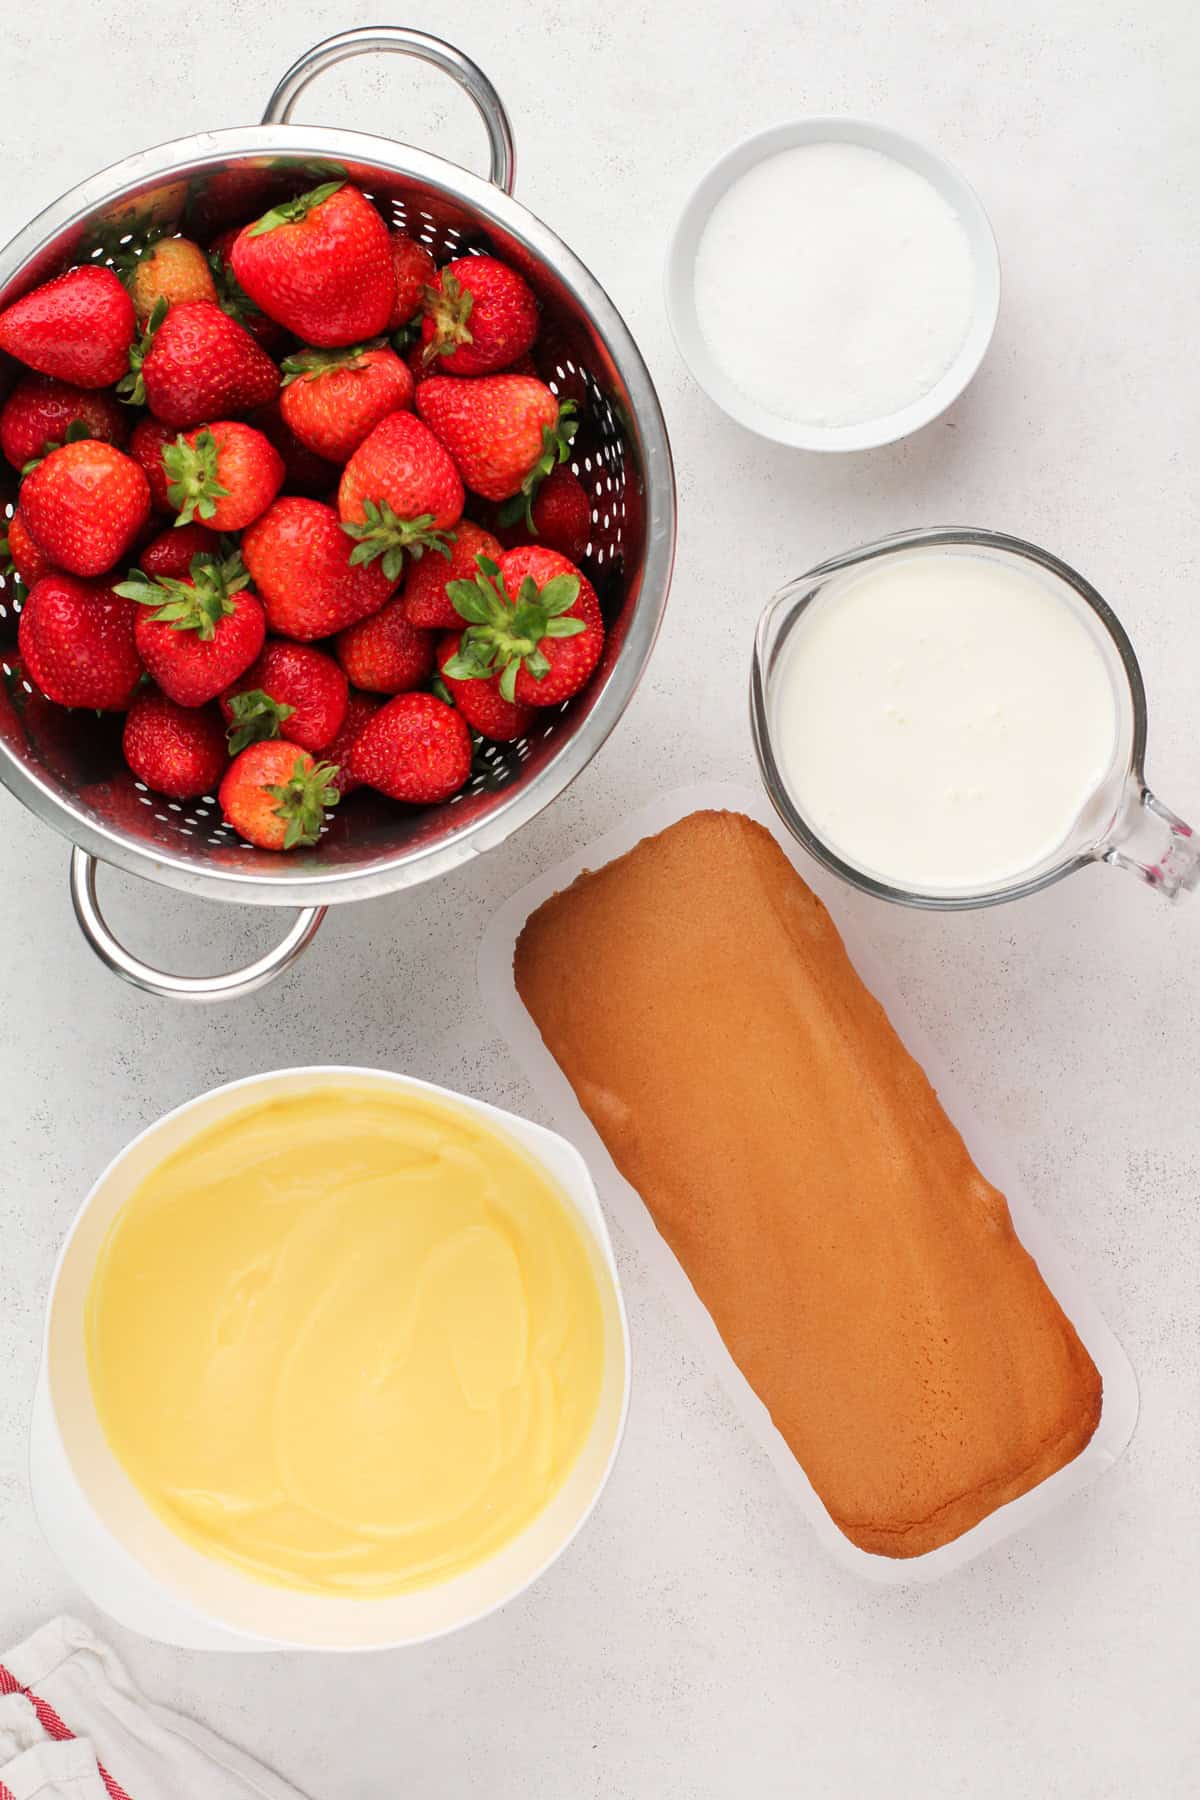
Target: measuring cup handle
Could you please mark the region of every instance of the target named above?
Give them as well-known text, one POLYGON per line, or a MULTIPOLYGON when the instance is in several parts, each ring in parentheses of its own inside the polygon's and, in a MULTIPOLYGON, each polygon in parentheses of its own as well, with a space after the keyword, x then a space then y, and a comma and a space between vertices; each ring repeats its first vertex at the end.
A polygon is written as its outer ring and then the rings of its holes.
POLYGON ((134 957, 114 936, 99 907, 96 890, 97 861, 77 846, 72 853, 70 869, 70 890, 77 921, 89 945, 110 970, 134 986, 159 997, 205 1003, 238 997, 254 992, 282 973, 309 944, 325 915, 326 907, 302 909, 282 942, 245 968, 214 976, 181 976, 162 971, 134 957))
POLYGON ((1170 900, 1200 884, 1200 837, 1135 775, 1130 781, 1112 830, 1096 852, 1097 859, 1114 866, 1126 868, 1170 900))
POLYGON ((361 55, 379 52, 403 54, 431 64, 449 75, 469 95, 484 123, 490 147, 489 180, 506 193, 512 193, 515 177, 515 151, 511 124, 499 95, 483 71, 459 49, 436 37, 404 26, 359 27, 331 36, 302 55, 283 76, 270 98, 263 116, 263 124, 288 123, 299 95, 315 77, 338 62, 361 55))

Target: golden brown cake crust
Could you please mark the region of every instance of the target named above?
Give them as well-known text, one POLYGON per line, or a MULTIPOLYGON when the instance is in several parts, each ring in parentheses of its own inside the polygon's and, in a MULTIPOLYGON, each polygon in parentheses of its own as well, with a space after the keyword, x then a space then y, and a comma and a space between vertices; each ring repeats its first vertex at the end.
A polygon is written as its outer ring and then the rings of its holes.
POLYGON ((1099 1421, 1102 1382, 1089 1356, 1015 1234, 1004 1197, 980 1175, 921 1070, 853 969, 830 917, 765 828, 736 813, 696 812, 543 904, 525 924, 513 964, 518 992, 622 1173, 638 1190, 741 1367, 840 1529, 860 1548, 894 1557, 913 1557, 943 1545, 1074 1459, 1099 1421))

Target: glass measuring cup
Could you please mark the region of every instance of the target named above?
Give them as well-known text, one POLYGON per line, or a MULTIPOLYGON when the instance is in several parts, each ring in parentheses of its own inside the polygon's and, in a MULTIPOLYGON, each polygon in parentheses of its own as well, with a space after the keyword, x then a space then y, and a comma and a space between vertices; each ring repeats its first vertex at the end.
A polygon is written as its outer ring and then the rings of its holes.
POLYGON ((902 904, 952 910, 991 905, 1031 893, 1089 864, 1099 861, 1128 869, 1169 899, 1200 883, 1200 838, 1146 786, 1144 772, 1147 714, 1144 684, 1135 653, 1121 623, 1101 596, 1084 578, 1054 555, 1020 539, 980 529, 943 529, 896 534, 820 564, 782 589, 767 606, 757 628, 751 674, 751 724, 760 768, 771 800, 789 830, 826 867, 866 892, 902 904), (1108 669, 1116 702, 1118 726, 1110 767, 1086 801, 1069 834, 1049 854, 996 885, 965 885, 922 891, 891 884, 883 876, 849 862, 814 830, 789 791, 777 753, 773 723, 773 685, 793 632, 807 610, 838 576, 865 564, 904 557, 915 550, 939 550, 950 556, 986 556, 1016 565, 1033 564, 1086 623, 1108 669))

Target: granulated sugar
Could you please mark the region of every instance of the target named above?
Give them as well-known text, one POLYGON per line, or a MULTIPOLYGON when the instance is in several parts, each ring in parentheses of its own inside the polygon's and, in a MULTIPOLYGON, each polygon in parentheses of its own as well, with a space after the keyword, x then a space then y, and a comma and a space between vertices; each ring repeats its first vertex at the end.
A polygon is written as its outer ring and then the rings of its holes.
POLYGON ((799 423, 826 426, 851 425, 888 416, 927 393, 950 366, 966 337, 973 310, 974 266, 967 234, 952 207, 921 174, 891 157, 856 144, 827 141, 783 151, 750 169, 721 197, 705 229, 696 257, 695 294, 698 323, 714 359, 751 400, 778 416, 799 423))

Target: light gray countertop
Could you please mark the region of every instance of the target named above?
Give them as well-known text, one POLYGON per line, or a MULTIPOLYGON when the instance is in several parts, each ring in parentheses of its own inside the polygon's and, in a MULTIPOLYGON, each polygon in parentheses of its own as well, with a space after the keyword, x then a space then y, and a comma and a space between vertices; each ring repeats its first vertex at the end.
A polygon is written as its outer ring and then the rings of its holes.
MULTIPOLYGON (((700 777, 751 777, 744 680, 753 619, 773 588, 817 559, 893 528, 934 523, 988 524, 1042 541, 1085 572, 1121 612, 1143 659, 1151 705, 1150 777, 1169 804, 1200 816, 1197 343, 1200 338, 1200 22, 1185 1, 864 0, 843 9, 720 0, 709 6, 461 1, 450 15, 420 8, 406 20, 458 39, 500 86, 518 131, 519 197, 563 232, 622 307, 660 386, 679 467, 681 541, 671 608, 650 674, 616 736, 570 793, 504 849, 432 890, 337 911, 296 970, 264 995, 220 1010, 178 1011, 118 985, 81 943, 67 901, 65 844, 0 794, 5 1178, 0 1197, 5 1302, 0 1317, 0 1644, 80 1600, 43 1545, 27 1499, 25 1444, 43 1303, 56 1248, 90 1179, 128 1136, 170 1106, 220 1080, 284 1063, 337 1060, 396 1067, 544 1116, 483 1019, 473 974, 478 935, 501 897, 660 789, 700 777), (998 235, 1006 285, 997 337, 979 378, 950 415, 906 445, 825 461, 762 444, 722 419, 686 377, 669 339, 659 290, 665 242, 688 188, 719 150, 761 124, 807 111, 860 113, 928 138, 978 186, 998 235)), ((489 1622, 428 1649, 370 1659, 200 1657, 111 1634, 148 1690, 241 1741, 318 1800, 733 1800, 734 1796, 1176 1797, 1200 1792, 1197 1656, 1200 1610, 1200 901, 1171 910, 1129 878, 1096 869, 1019 906, 953 918, 901 913, 848 894, 839 911, 873 933, 922 1027, 942 1046, 984 1126, 1007 1141, 1028 1186, 1126 1347, 1141 1383, 1141 1421, 1127 1456, 1088 1493, 934 1588, 877 1592, 832 1564, 798 1517, 628 1246, 618 1243, 634 1330, 635 1394, 624 1454, 595 1520, 540 1586, 489 1622)), ((368 0, 209 1, 201 10, 66 1, 10 9, 0 70, 0 240, 83 175, 149 142, 255 118, 276 78, 307 43, 379 12, 368 0)), ((383 61, 338 72, 304 98, 300 115, 390 133, 479 162, 477 127, 465 100, 383 61)), ((113 916, 145 950, 194 969, 224 966, 271 938, 271 921, 108 877, 113 916)), ((748 295, 770 292, 770 243, 746 270, 748 295)))

